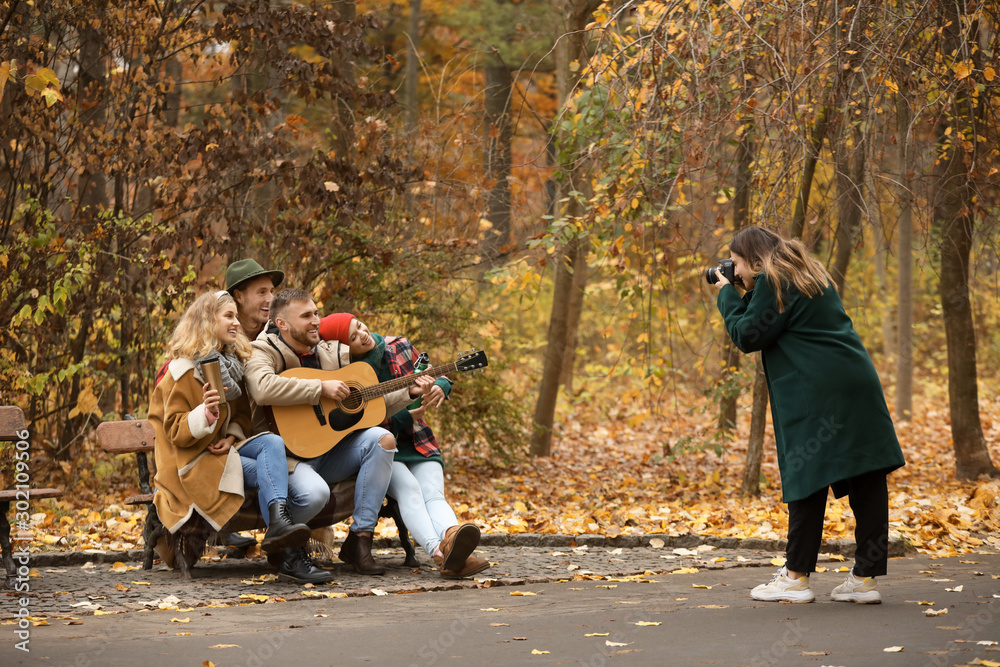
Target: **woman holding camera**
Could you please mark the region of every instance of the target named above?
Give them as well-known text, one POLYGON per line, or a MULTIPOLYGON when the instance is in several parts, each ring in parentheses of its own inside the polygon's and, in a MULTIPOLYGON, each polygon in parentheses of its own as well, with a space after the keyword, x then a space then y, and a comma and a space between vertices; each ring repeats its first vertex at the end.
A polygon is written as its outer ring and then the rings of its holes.
POLYGON ((789 240, 759 226, 742 229, 729 244, 736 277, 747 291, 741 298, 731 281, 717 269, 718 306, 734 344, 745 353, 760 351, 768 386, 784 500, 788 505, 789 521, 786 563, 770 582, 752 589, 754 600, 808 602, 816 599, 809 585, 809 574, 814 571, 820 549, 828 488, 838 498, 847 495, 857 523, 855 564, 844 583, 833 589, 833 600, 866 603, 882 602, 874 577, 886 575, 888 552, 888 511, 887 474, 905 464, 877 373, 844 307, 828 271, 798 240, 789 240))

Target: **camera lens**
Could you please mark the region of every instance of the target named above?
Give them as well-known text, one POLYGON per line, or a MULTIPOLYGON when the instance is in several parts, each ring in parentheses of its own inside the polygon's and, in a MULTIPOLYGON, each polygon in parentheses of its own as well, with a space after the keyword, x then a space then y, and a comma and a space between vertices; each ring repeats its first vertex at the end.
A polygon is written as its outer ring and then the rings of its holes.
POLYGON ((705 277, 708 284, 714 284, 718 282, 718 276, 716 272, 716 267, 711 268, 706 270, 705 277))

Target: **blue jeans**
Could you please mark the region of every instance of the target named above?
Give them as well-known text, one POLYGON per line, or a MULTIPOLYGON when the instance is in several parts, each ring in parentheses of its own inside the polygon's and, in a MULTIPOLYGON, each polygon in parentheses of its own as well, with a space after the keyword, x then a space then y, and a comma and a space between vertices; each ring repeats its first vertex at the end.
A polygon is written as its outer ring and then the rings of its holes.
POLYGON ((269 506, 275 502, 287 502, 289 476, 287 468, 284 441, 280 436, 270 433, 265 433, 254 438, 238 449, 241 459, 245 488, 256 488, 260 510, 266 525, 269 521, 269 506))
POLYGON ((390 432, 380 427, 374 427, 349 434, 332 449, 321 456, 300 462, 288 477, 289 510, 295 523, 306 523, 319 513, 329 502, 332 484, 357 476, 356 480, 352 532, 364 532, 374 530, 390 479, 393 459, 396 449, 386 450, 379 444, 379 440, 390 432))
POLYGON ((428 555, 432 557, 447 529, 458 524, 456 516, 444 497, 444 479, 442 465, 435 460, 404 462, 394 461, 392 465, 392 474, 389 485, 388 494, 397 501, 402 520, 419 545, 423 547, 428 555))

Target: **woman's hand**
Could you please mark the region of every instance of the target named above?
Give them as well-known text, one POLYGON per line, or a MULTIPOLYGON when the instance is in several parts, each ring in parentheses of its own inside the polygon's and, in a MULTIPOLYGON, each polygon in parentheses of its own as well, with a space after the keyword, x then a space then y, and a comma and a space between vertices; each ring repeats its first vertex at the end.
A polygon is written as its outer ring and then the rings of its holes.
POLYGON ((434 384, 425 392, 423 400, 422 406, 433 408, 437 408, 442 405, 446 398, 445 392, 440 385, 434 384))
POLYGON ((718 290, 722 290, 723 286, 732 284, 723 274, 720 268, 715 269, 717 280, 715 284, 718 290))
POLYGON ((219 455, 226 454, 235 442, 235 436, 228 436, 223 438, 217 442, 208 446, 208 451, 214 454, 219 455))
POLYGON ((409 394, 411 397, 415 397, 423 395, 427 392, 429 387, 433 385, 434 381, 434 378, 430 376, 423 376, 416 379, 414 385, 409 386, 409 394))
POLYGON ((207 417, 210 425, 215 423, 219 416, 220 412, 219 408, 220 402, 220 397, 218 391, 212 389, 209 383, 203 384, 203 403, 205 407, 207 417))
POLYGON ((419 408, 409 410, 410 415, 415 422, 423 419, 426 409, 423 404, 419 408))

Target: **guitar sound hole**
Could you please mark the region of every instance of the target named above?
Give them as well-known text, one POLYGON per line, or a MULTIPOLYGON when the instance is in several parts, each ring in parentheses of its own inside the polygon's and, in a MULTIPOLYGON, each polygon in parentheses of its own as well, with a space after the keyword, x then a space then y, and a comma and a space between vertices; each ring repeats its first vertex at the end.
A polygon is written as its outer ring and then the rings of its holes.
POLYGON ((341 401, 341 405, 345 410, 352 411, 356 410, 361 407, 362 403, 363 403, 360 391, 355 388, 351 388, 351 392, 349 396, 341 401))

